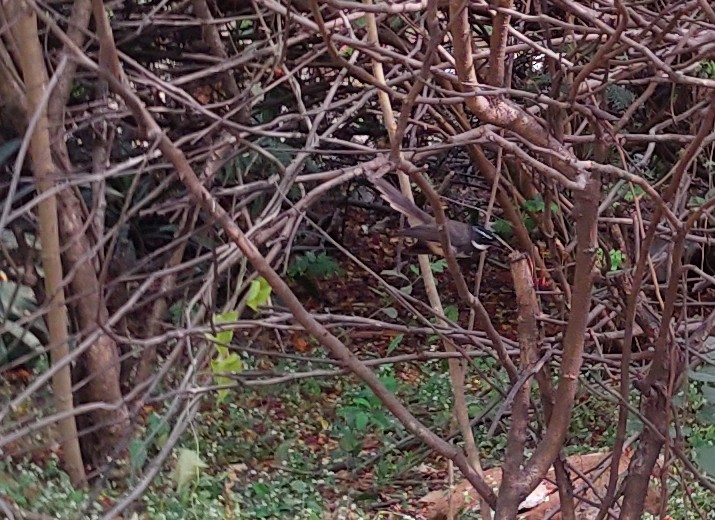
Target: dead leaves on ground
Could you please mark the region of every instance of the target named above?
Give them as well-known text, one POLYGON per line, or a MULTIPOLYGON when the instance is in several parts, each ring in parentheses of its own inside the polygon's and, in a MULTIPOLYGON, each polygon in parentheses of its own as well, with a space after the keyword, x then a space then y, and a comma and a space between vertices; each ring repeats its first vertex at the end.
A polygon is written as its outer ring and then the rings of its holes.
MULTIPOLYGON (((588 486, 580 477, 574 477, 573 484, 576 497, 576 516, 581 520, 588 520, 596 517, 599 509, 590 503, 599 503, 598 497, 602 497, 605 493, 609 477, 610 459, 607 453, 595 453, 583 455, 576 455, 566 458, 567 466, 573 467, 581 474, 587 475, 594 487, 588 486), (578 496, 587 499, 579 501, 578 496)), ((419 500, 425 507, 425 519, 430 520, 439 520, 446 519, 450 508, 450 500, 454 511, 466 512, 471 511, 478 512, 479 498, 475 491, 467 481, 461 481, 451 493, 439 490, 431 492, 419 500)), ((559 496, 552 469, 538 486, 521 505, 520 520, 542 520, 550 511, 559 509, 559 496)), ((496 467, 485 471, 483 476, 493 489, 500 487, 502 475, 501 468, 496 467)), ((658 503, 659 490, 651 487, 646 501, 648 505, 658 503)), ((619 477, 627 470, 630 459, 630 454, 624 454, 619 464, 619 477)), ((556 520, 561 518, 560 512, 549 518, 556 520)), ((647 507, 647 511, 655 514, 658 510, 647 507)))

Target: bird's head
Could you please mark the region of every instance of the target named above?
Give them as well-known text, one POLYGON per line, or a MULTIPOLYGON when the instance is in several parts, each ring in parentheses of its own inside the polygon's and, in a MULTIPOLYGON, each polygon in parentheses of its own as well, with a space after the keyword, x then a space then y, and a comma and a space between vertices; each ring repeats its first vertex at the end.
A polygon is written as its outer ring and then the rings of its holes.
POLYGON ((500 248, 505 248, 508 250, 513 250, 503 239, 493 232, 486 228, 480 225, 473 225, 471 229, 471 243, 475 250, 484 251, 493 246, 500 248))

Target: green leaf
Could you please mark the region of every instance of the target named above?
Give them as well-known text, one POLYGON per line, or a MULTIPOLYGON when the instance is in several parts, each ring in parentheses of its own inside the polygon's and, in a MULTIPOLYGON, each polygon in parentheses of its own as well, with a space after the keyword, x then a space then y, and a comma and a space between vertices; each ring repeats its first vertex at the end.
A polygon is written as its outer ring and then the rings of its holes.
POLYGON ((293 445, 293 440, 284 440, 275 450, 273 455, 275 463, 281 464, 281 463, 289 460, 290 452, 293 445))
MULTIPOLYGON (((215 336, 211 334, 206 334, 206 338, 216 344, 219 351, 227 351, 226 346, 230 344, 233 338, 234 333, 233 330, 223 330, 218 332, 215 336)), ((212 318, 212 323, 215 325, 220 325, 237 322, 238 316, 238 312, 234 310, 233 311, 229 311, 219 314, 215 314, 212 318)))
POLYGON ((395 31, 399 31, 405 24, 401 17, 397 16, 393 16, 389 19, 388 23, 391 29, 395 31))
POLYGON ((393 421, 391 418, 391 416, 383 412, 377 412, 372 415, 372 420, 374 424, 375 424, 384 430, 387 430, 393 427, 393 421))
POLYGON ((704 60, 700 62, 700 69, 698 73, 699 76, 705 78, 715 78, 715 62, 711 60, 704 60))
POLYGON ((382 309, 382 312, 390 318, 395 320, 398 316, 398 312, 395 308, 391 307, 387 307, 382 309))
MULTIPOLYGON (((385 386, 387 390, 394 394, 396 393, 399 385, 399 381, 392 375, 387 375, 379 377, 380 382, 385 386)), ((369 393, 370 397, 374 400, 376 406, 381 406, 381 401, 370 389, 369 393)))
POLYGON ((715 383, 715 374, 711 373, 705 369, 698 371, 693 371, 689 373, 689 377, 691 380, 703 382, 708 383, 715 383))
POLYGON ((706 445, 695 448, 695 458, 699 466, 712 477, 715 477, 715 446, 707 445, 706 445))
POLYGON ((181 323, 181 319, 183 315, 183 312, 185 308, 185 302, 179 300, 170 306, 169 313, 171 317, 171 323, 177 326, 181 323))
POLYGON ((606 85, 606 96, 609 103, 612 107, 619 111, 623 111, 635 102, 635 93, 624 87, 613 83, 606 85))
POLYGON ((292 489, 294 491, 301 494, 305 493, 308 489, 308 487, 306 483, 302 481, 298 480, 295 480, 290 483, 290 486, 292 489))
POLYGON ((633 186, 628 188, 623 198, 628 202, 632 202, 641 197, 647 196, 643 188, 639 186, 633 186))
MULTIPOLYGON (((217 355, 210 362, 210 366, 214 376, 214 380, 217 385, 227 385, 232 383, 232 379, 220 374, 234 374, 242 371, 242 361, 238 354, 234 352, 230 352, 226 345, 230 344, 233 338, 233 330, 220 331, 216 336, 211 335, 207 335, 210 339, 216 343, 216 347, 217 355)), ((238 316, 237 311, 230 311, 213 317, 214 325, 235 322, 238 316)), ((217 391, 217 399, 218 403, 222 403, 228 395, 229 390, 224 388, 217 391)))
POLYGON ((248 291, 247 296, 247 302, 249 306, 252 306, 255 302, 260 292, 261 286, 259 280, 254 280, 251 284, 248 291))
POLYGON ((355 415, 354 420, 356 429, 359 431, 364 431, 367 427, 369 421, 369 417, 366 413, 362 411, 358 411, 355 415))
POLYGON ((632 414, 629 414, 627 421, 626 429, 629 434, 640 433, 643 429, 644 426, 642 421, 637 417, 632 414))
POLYGON ((523 221, 527 231, 531 232, 537 228, 537 223, 535 219, 534 219, 529 215, 528 215, 524 217, 523 221))
POLYGON ((390 342, 386 351, 387 355, 391 354, 400 344, 404 338, 404 334, 400 334, 400 335, 395 336, 390 342))
POLYGON ((359 441, 351 429, 347 428, 348 429, 343 430, 342 435, 339 441, 340 448, 346 452, 352 453, 358 452, 361 446, 359 441))
POLYGON ((294 278, 303 275, 312 279, 325 278, 329 278, 337 275, 340 271, 337 261, 324 252, 317 255, 313 251, 309 251, 304 254, 295 258, 287 271, 288 275, 294 278))
POLYGON ((625 262, 626 256, 622 251, 618 250, 613 250, 613 249, 609 252, 611 264, 611 271, 618 271, 623 267, 625 262))
POLYGON ((431 263, 430 266, 433 273, 440 273, 444 272, 448 265, 447 260, 443 258, 438 260, 431 263))
POLYGON ((450 320, 454 322, 458 321, 458 310, 457 306, 453 305, 449 305, 444 308, 444 315, 450 320))
POLYGON ((29 287, 24 285, 19 285, 12 281, 0 282, 0 316, 6 318, 19 318, 28 313, 34 312, 37 308, 33 290, 29 287))
POLYGON ((408 296, 412 294, 413 288, 413 286, 411 285, 407 285, 403 287, 402 287, 399 289, 403 294, 408 295, 408 296))
POLYGON ((704 399, 708 401, 710 403, 715 404, 715 387, 708 385, 703 385, 702 388, 702 392, 704 399))
POLYGON ((34 313, 37 308, 33 291, 30 287, 10 281, 0 282, 0 327, 5 329, 0 338, 2 345, 0 356, 0 365, 8 361, 34 352, 39 353, 44 351, 44 347, 47 343, 47 332, 43 318, 38 318, 32 321, 19 324, 19 320, 24 320, 27 315, 34 313))
POLYGON ((708 403, 704 406, 697 412, 696 416, 699 421, 704 424, 712 424, 715 419, 715 404, 708 403))
POLYGON ((543 212, 545 208, 545 204, 543 198, 539 195, 532 199, 526 200, 523 202, 523 206, 526 211, 533 213, 539 213, 543 212))
POLYGON ((691 209, 696 209, 700 207, 705 203, 707 199, 705 197, 699 196, 691 196, 687 204, 688 208, 691 209))
MULTIPOLYGON (((228 388, 222 388, 216 392, 216 401, 219 405, 224 402, 228 396, 229 391, 228 388)), ((221 385, 227 385, 232 381, 226 377, 216 377, 216 384, 221 385)))
MULTIPOLYGON (((224 357, 220 356, 218 358, 212 359, 210 363, 216 385, 227 385, 233 383, 232 378, 217 374, 234 374, 242 371, 242 362, 239 356, 234 351, 224 357)), ((229 389, 224 388, 217 391, 217 401, 219 404, 223 402, 229 393, 229 389)))
POLYGON ((41 351, 43 348, 43 343, 38 337, 27 329, 17 325, 11 321, 4 323, 5 332, 15 337, 18 343, 17 344, 24 351, 41 351))
POLYGON ((371 404, 369 400, 363 397, 357 397, 353 400, 353 404, 362 406, 366 408, 370 408, 371 404))
POLYGON ((152 412, 147 418, 148 434, 154 438, 154 446, 158 449, 163 448, 170 433, 170 427, 164 418, 154 412, 152 412))
POLYGON ((247 297, 247 304, 252 310, 257 311, 259 307, 264 305, 267 303, 271 293, 272 288, 265 279, 261 277, 251 283, 247 297))
POLYGON ((263 497, 267 496, 270 492, 270 489, 268 485, 264 483, 260 482, 256 482, 252 484, 253 491, 255 492, 258 497, 263 497))
POLYGON ((233 352, 226 356, 217 358, 211 360, 211 367, 214 374, 232 374, 242 372, 242 361, 237 353, 233 352))
POLYGON ((174 479, 176 483, 176 488, 177 492, 181 492, 190 482, 198 476, 201 469, 208 467, 200 458, 198 454, 192 450, 186 449, 180 449, 178 458, 174 474, 174 479))
POLYGON ((129 443, 128 447, 130 459, 130 466, 132 471, 135 472, 141 469, 146 461, 147 457, 147 452, 146 443, 140 439, 132 439, 129 443))
POLYGON ((511 223, 509 221, 502 219, 496 219, 492 224, 492 230, 496 233, 503 236, 507 236, 511 235, 513 231, 511 223))
POLYGON ((0 167, 2 167, 9 159, 20 147, 21 143, 21 139, 15 138, 0 144, 0 167))

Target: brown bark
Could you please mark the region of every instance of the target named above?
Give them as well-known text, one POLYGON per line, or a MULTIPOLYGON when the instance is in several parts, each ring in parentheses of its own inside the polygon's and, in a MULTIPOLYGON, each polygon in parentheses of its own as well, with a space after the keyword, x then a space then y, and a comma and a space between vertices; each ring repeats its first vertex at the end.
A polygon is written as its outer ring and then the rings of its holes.
MULTIPOLYGON (((70 283, 78 322, 85 333, 94 329, 107 318, 107 311, 100 298, 100 286, 92 264, 94 253, 85 234, 86 226, 83 220, 83 213, 80 201, 72 190, 64 189, 56 197, 56 205, 57 227, 65 245, 64 258, 74 274, 70 283)), ((102 402, 121 403, 122 396, 119 385, 119 367, 116 345, 110 337, 101 335, 97 342, 89 348, 83 360, 83 366, 89 375, 86 386, 79 397, 80 402, 98 401, 102 402)), ((90 417, 78 417, 80 421, 94 430, 91 436, 83 441, 83 447, 86 453, 91 455, 95 463, 116 449, 128 424, 128 411, 123 405, 115 412, 97 411, 90 417)), ((48 158, 54 178, 60 178, 60 170, 69 168, 64 139, 50 140, 48 120, 45 116, 38 126, 48 134, 40 149, 48 158), (51 149, 59 151, 57 155, 64 164, 58 166, 52 159, 51 149)), ((30 63, 39 69, 37 73, 47 78, 42 51, 36 32, 34 38, 25 37, 21 48, 24 53, 35 48, 35 41, 39 42, 30 63)), ((62 118, 61 107, 54 97, 49 97, 53 111, 53 122, 56 126, 62 118)), ((61 74, 59 80, 60 94, 69 95, 62 87, 71 84, 72 79, 61 74)), ((88 5, 78 3, 74 12, 81 13, 88 5)), ((76 23, 85 21, 82 16, 76 23)), ((56 293, 48 289, 48 295, 56 293)))
MULTIPOLYGON (((56 147, 61 142, 64 146, 64 125, 62 124, 65 106, 69 97, 75 76, 77 65, 75 61, 70 61, 59 79, 48 105, 48 114, 51 125, 52 146, 56 147)), ((75 0, 72 10, 69 27, 67 29, 67 36, 80 47, 83 43, 85 38, 85 31, 88 27, 91 14, 90 0, 75 0)))
MULTIPOLYGON (((66 241, 65 258, 68 265, 72 266, 73 275, 70 285, 74 298, 74 307, 78 323, 82 334, 86 334, 94 330, 108 319, 108 312, 105 304, 101 297, 101 289, 97 275, 92 264, 92 249, 86 236, 82 208, 73 191, 64 189, 59 198, 60 231, 66 241)), ((82 388, 80 402, 96 402, 119 403, 122 399, 120 384, 120 366, 116 342, 104 333, 89 348, 84 357, 86 372, 86 387, 82 388)), ((124 438, 129 424, 127 406, 121 406, 116 410, 98 410, 91 415, 91 425, 100 427, 83 442, 84 449, 92 458, 93 464, 98 464, 118 447, 124 438)))
POLYGON ((499 494, 500 504, 504 504, 504 510, 498 509, 495 519, 506 520, 514 517, 514 504, 519 504, 539 483, 560 452, 567 434, 578 384, 578 379, 583 359, 583 350, 593 282, 593 269, 596 249, 595 244, 597 213, 600 191, 600 176, 594 175, 589 181, 586 191, 576 193, 573 216, 576 221, 577 235, 576 268, 572 293, 574 304, 572 308, 563 341, 563 355, 558 385, 554 397, 554 408, 560 412, 552 414, 542 440, 538 445, 533 455, 511 485, 499 494))
POLYGON ((536 318, 539 313, 539 308, 533 284, 533 279, 528 261, 525 255, 514 252, 511 257, 512 264, 511 268, 515 289, 517 308, 518 335, 520 351, 520 363, 521 373, 525 378, 515 396, 512 407, 512 421, 508 434, 503 469, 503 475, 497 503, 496 518, 509 518, 515 516, 523 499, 520 495, 520 474, 525 458, 524 448, 528 433, 531 382, 533 377, 533 368, 538 359, 539 335, 536 318))
MULTIPOLYGON (((17 3, 12 11, 18 17, 15 32, 23 42, 19 55, 26 92, 27 106, 32 116, 39 115, 31 129, 30 153, 38 192, 42 193, 54 189, 57 172, 51 156, 45 91, 49 86, 38 36, 36 15, 23 4, 17 3)), ((41 253, 48 315, 47 319, 51 345, 50 352, 52 366, 60 365, 63 359, 69 355, 68 318, 65 304, 58 224, 57 201, 55 196, 49 196, 38 204, 39 229, 42 246, 41 253)), ((73 406, 71 368, 67 365, 55 371, 53 378, 53 389, 58 412, 68 412, 67 417, 59 421, 58 426, 64 457, 64 466, 74 486, 81 486, 87 483, 79 447, 76 422, 72 414, 73 406)))
MULTIPOLYGON (((493 18, 493 29, 490 40, 490 49, 489 66, 487 82, 493 86, 503 86, 505 82, 505 51, 508 38, 508 29, 511 17, 507 14, 501 11, 497 11, 493 18)), ((513 0, 499 0, 496 4, 498 8, 509 9, 513 8, 513 0)))

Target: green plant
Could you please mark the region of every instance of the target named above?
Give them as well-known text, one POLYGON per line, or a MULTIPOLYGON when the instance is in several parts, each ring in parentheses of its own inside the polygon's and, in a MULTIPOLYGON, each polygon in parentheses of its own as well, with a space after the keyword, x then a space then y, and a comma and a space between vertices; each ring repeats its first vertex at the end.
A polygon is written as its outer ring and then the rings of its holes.
MULTIPOLYGON (((526 211, 533 213, 541 213, 545 211, 546 207, 545 201, 544 201, 542 196, 540 194, 533 198, 523 201, 523 206, 526 211)), ((551 202, 550 209, 552 213, 558 213, 559 209, 558 205, 554 202, 551 202)))
POLYGON ((5 163, 9 161, 12 156, 20 147, 21 143, 21 139, 16 138, 0 144, 0 167, 2 167, 5 163))
POLYGON ((631 105, 632 105, 635 100, 635 94, 628 89, 622 86, 614 84, 609 84, 606 88, 606 95, 609 105, 614 109, 620 112, 622 112, 631 105))
POLYGON ((714 197, 715 197, 715 189, 712 189, 703 195, 692 195, 689 199, 687 205, 688 209, 694 210, 699 208, 714 197))
POLYGON ((699 76, 705 78, 715 78, 715 61, 711 60, 704 60, 700 62, 700 69, 698 73, 699 76))
MULTIPOLYGON (((696 370, 689 371, 688 377, 692 384, 694 395, 689 396, 688 403, 696 413, 696 419, 687 435, 689 443, 693 449, 696 461, 703 471, 715 478, 715 427, 713 423, 715 419, 715 364, 704 364, 696 370)), ((711 353, 710 358, 715 357, 711 353)))
MULTIPOLYGON (((232 379, 221 374, 237 373, 242 371, 243 364, 238 354, 230 351, 228 347, 233 339, 234 330, 221 330, 216 335, 206 334, 206 338, 215 344, 216 352, 216 356, 211 360, 210 365, 217 385, 224 385, 232 383, 232 379)), ((238 316, 237 311, 230 311, 222 314, 214 315, 212 321, 214 325, 218 325, 235 322, 238 316)), ((217 399, 218 403, 222 403, 228 394, 228 389, 218 389, 217 399)))
POLYGON ((433 425, 442 426, 443 422, 448 419, 453 403, 453 397, 451 383, 448 371, 447 362, 439 360, 433 360, 421 365, 421 376, 419 385, 413 389, 409 398, 411 406, 418 407, 430 414, 433 425))
POLYGON ((183 448, 178 450, 178 457, 174 471, 173 476, 176 486, 177 493, 181 494, 193 480, 197 479, 200 474, 200 470, 208 467, 206 463, 202 461, 199 455, 193 450, 183 448))
MULTIPOLYGON (((430 262, 430 268, 433 273, 438 274, 442 273, 448 268, 448 264, 445 258, 440 258, 430 262)), ((409 266, 410 270, 413 274, 418 275, 419 273, 419 267, 413 264, 409 266)))
MULTIPOLYGON (((398 278, 405 282, 407 284, 400 287, 399 288, 400 291, 405 294, 408 295, 412 294, 413 287, 413 283, 410 278, 394 269, 384 270, 380 272, 380 276, 390 276, 398 278)), ((415 271, 411 269, 414 266, 410 266, 410 270, 414 273, 415 271)))
POLYGON ((246 304, 253 310, 257 312, 259 308, 268 302, 272 289, 266 280, 262 276, 251 283, 246 299, 246 304))
MULTIPOLYGON (((340 438, 340 446, 344 451, 354 454, 358 453, 362 446, 361 437, 373 429, 381 432, 394 429, 396 425, 391 415, 383 406, 381 401, 370 389, 362 387, 360 389, 343 396, 343 403, 337 407, 336 413, 342 420, 343 424, 338 426, 340 438)), ((381 370, 380 381, 393 394, 397 392, 400 383, 394 376, 391 369, 386 367, 381 370)))
POLYGON ((392 482, 403 474, 407 473, 413 467, 419 464, 419 454, 415 452, 388 452, 375 463, 373 471, 376 486, 390 486, 392 482))
POLYGON ((242 514, 239 518, 272 519, 292 518, 298 520, 322 520, 324 510, 323 501, 318 491, 319 480, 304 476, 296 476, 279 469, 275 474, 260 473, 251 475, 248 480, 232 488, 232 492, 236 495, 236 501, 241 504, 242 514))
POLYGON ((637 199, 643 198, 644 197, 648 197, 643 188, 639 186, 630 185, 623 188, 624 190, 623 198, 628 202, 633 202, 637 199))
POLYGON ((396 336, 390 341, 390 342, 386 351, 386 354, 389 355, 399 346, 404 338, 404 334, 400 334, 396 336))
POLYGON ((541 92, 545 88, 549 87, 552 83, 552 76, 547 73, 535 73, 529 75, 527 81, 527 90, 531 92, 541 92))
POLYGON ((201 473, 192 486, 180 494, 175 493, 166 478, 160 477, 154 484, 142 497, 145 514, 141 516, 155 520, 200 520, 207 519, 218 520, 228 518, 243 518, 241 504, 237 497, 232 493, 226 493, 225 488, 229 475, 224 472, 213 475, 206 473, 201 473))
POLYGON ((25 356, 31 358, 34 352, 36 361, 38 355, 44 352, 44 346, 47 342, 47 331, 43 320, 38 316, 31 320, 24 318, 36 312, 38 307, 33 292, 31 288, 11 281, 0 282, 0 324, 4 330, 0 336, 0 366, 25 356))
POLYGON ((103 508, 97 501, 93 501, 88 493, 82 490, 74 490, 67 474, 60 469, 58 457, 53 454, 40 466, 26 459, 16 460, 8 457, 0 462, 0 495, 7 497, 25 511, 58 518, 74 519, 79 518, 91 520, 102 518, 103 508))
POLYGON ((305 277, 314 279, 329 278, 339 274, 340 270, 337 262, 324 251, 317 255, 313 251, 309 251, 301 255, 297 256, 287 270, 288 275, 294 278, 301 277, 305 277))
POLYGON ((240 21, 235 25, 234 34, 237 39, 246 38, 252 36, 254 32, 254 21, 250 19, 240 19, 240 21))
POLYGON ((458 320, 459 316, 458 309, 456 305, 448 305, 444 307, 444 314, 447 319, 453 322, 459 321, 458 320))
POLYGON ((128 447, 130 468, 132 475, 136 475, 144 465, 149 455, 150 451, 157 451, 163 447, 167 439, 170 432, 170 427, 163 417, 153 411, 147 416, 145 434, 142 438, 135 438, 130 441, 128 447))
POLYGON ((503 237, 507 237, 511 235, 513 231, 512 224, 508 221, 504 219, 498 219, 493 222, 492 226, 492 230, 503 237))
MULTIPOLYGON (((620 270, 624 267, 627 257, 621 250, 612 249, 608 251, 609 271, 612 272, 620 270)), ((603 249, 599 248, 596 253, 596 264, 599 269, 606 267, 606 257, 603 249)))
MULTIPOLYGON (((527 230, 531 231, 537 227, 537 224, 532 215, 543 213, 546 209, 546 204, 541 195, 540 194, 533 198, 523 201, 522 206, 524 210, 528 213, 523 219, 524 224, 527 230)), ((551 202, 549 208, 552 213, 557 213, 560 211, 559 207, 555 202, 551 202)))

